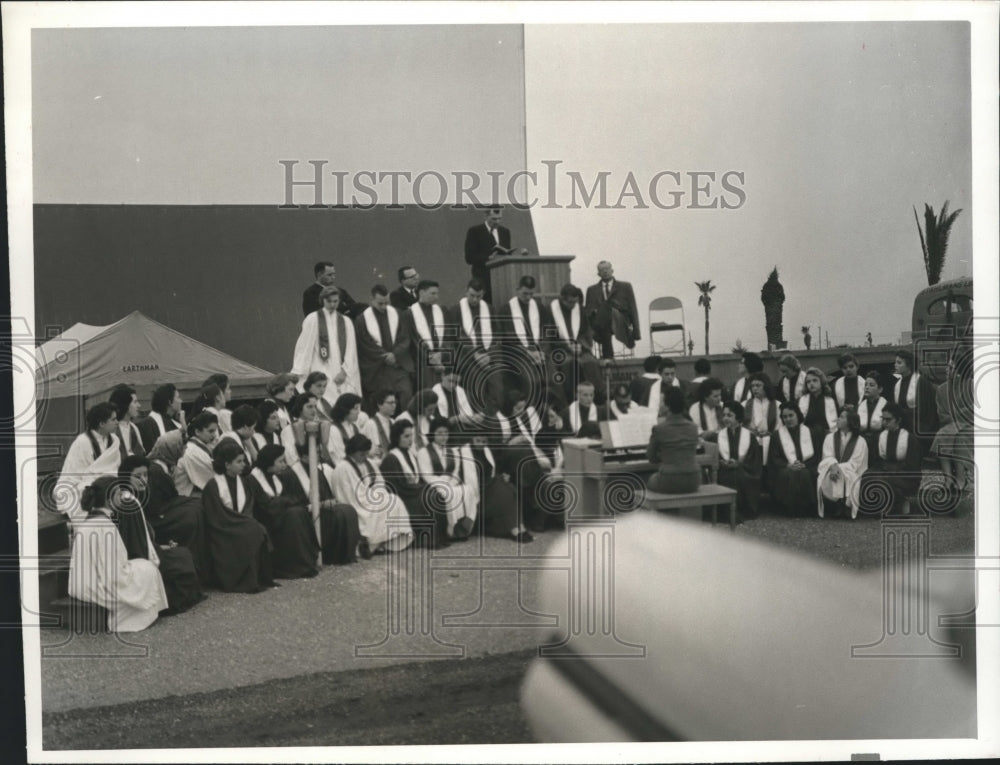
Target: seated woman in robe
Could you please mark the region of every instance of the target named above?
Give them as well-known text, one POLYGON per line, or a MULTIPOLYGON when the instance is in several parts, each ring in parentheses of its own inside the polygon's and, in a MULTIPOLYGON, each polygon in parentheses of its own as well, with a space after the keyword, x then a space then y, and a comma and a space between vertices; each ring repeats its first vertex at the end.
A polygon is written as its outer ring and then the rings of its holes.
POLYGON ((82 490, 81 509, 86 515, 74 523, 68 589, 70 596, 100 606, 108 610, 108 631, 131 632, 143 630, 156 620, 160 612, 168 608, 167 594, 157 565, 158 559, 152 540, 147 537, 145 551, 126 547, 114 518, 115 492, 122 492, 118 477, 105 475, 99 477, 82 490))
POLYGON ((353 436, 361 432, 358 422, 361 412, 362 398, 354 393, 344 393, 338 397, 331 410, 331 423, 327 447, 330 455, 335 465, 346 457, 346 443, 353 436))
POLYGON ((333 406, 324 398, 329 382, 329 378, 324 372, 318 371, 313 371, 306 378, 303 384, 303 391, 314 395, 317 400, 317 409, 320 420, 331 421, 333 406))
POLYGON ((431 389, 422 389, 415 394, 404 412, 397 416, 396 421, 409 421, 414 427, 413 442, 410 448, 411 454, 415 459, 417 451, 427 445, 426 433, 428 432, 431 419, 437 416, 438 395, 431 389))
POLYGON ((802 415, 797 405, 783 404, 781 408, 782 424, 771 439, 770 450, 769 479, 772 498, 779 511, 789 515, 812 515, 815 510, 816 496, 816 473, 818 458, 809 429, 802 424, 802 415))
MULTIPOLYGON (((330 439, 331 424, 320 419, 318 414, 316 397, 309 393, 303 393, 295 397, 289 410, 293 419, 290 425, 282 429, 281 438, 285 451, 286 461, 290 467, 308 459, 307 423, 317 423, 317 453, 321 464, 332 469, 334 461, 328 450, 330 439)), ((328 473, 328 478, 332 478, 332 473, 328 473)))
POLYGON ((848 510, 852 519, 856 518, 859 507, 860 479, 868 467, 867 445, 860 433, 860 418, 849 404, 838 416, 836 430, 825 437, 822 449, 822 457, 818 466, 817 487, 817 504, 819 517, 844 517, 848 510))
POLYGON ((887 402, 883 395, 883 383, 878 371, 869 371, 866 376, 864 384, 864 394, 859 404, 857 412, 859 417, 861 435, 865 440, 870 463, 872 458, 878 452, 878 441, 882 428, 882 411, 887 402))
POLYGON ((207 483, 202 493, 203 509, 215 581, 221 590, 229 592, 257 593, 274 586, 269 538, 265 527, 255 519, 253 495, 241 474, 245 466, 245 456, 240 446, 228 440, 218 443, 213 452, 213 468, 216 476, 207 483))
POLYGON ((468 539, 473 529, 478 512, 479 491, 472 456, 467 447, 457 448, 449 445, 450 428, 448 419, 438 417, 431 422, 427 446, 418 451, 417 462, 422 477, 430 485, 438 488, 441 505, 437 510, 445 514, 447 521, 446 532, 453 541, 464 541, 468 539))
POLYGON ((796 403, 805 392, 805 374, 798 360, 791 354, 785 354, 778 359, 779 380, 777 384, 776 397, 780 403, 796 403))
POLYGON ((774 396, 774 392, 769 379, 763 372, 751 373, 749 384, 751 396, 744 405, 745 409, 743 424, 754 436, 761 448, 761 456, 762 464, 767 465, 771 436, 780 424, 779 413, 779 405, 774 396))
POLYGON ((953 356, 948 360, 946 380, 936 389, 936 402, 940 427, 931 445, 931 453, 939 460, 945 480, 950 491, 956 493, 969 490, 973 473, 974 402, 975 396, 971 377, 972 365, 971 352, 953 356))
POLYGON ((213 384, 219 387, 222 393, 222 406, 215 406, 220 425, 220 431, 224 433, 232 429, 231 420, 232 411, 226 408, 227 404, 232 400, 233 395, 228 375, 221 373, 216 373, 209 376, 202 384, 203 388, 213 384))
POLYGON ((141 513, 160 554, 160 568, 172 607, 179 612, 202 599, 199 584, 210 585, 211 565, 202 516, 202 505, 200 497, 181 497, 177 493, 172 480, 159 463, 140 456, 130 456, 123 462, 119 472, 119 480, 130 484, 141 508, 141 513))
POLYGON ((216 416, 219 423, 220 433, 231 431, 231 412, 225 408, 227 400, 224 392, 218 385, 211 383, 202 388, 192 405, 191 412, 192 418, 204 411, 210 412, 216 416))
POLYGON ((505 452, 494 453, 489 443, 497 438, 497 434, 485 427, 480 426, 464 432, 471 438, 470 452, 477 471, 480 499, 479 526, 487 536, 509 539, 522 543, 532 542, 534 538, 521 521, 517 491, 510 479, 511 468, 505 452))
POLYGON ((296 384, 298 376, 287 373, 282 373, 271 378, 265 387, 268 394, 268 400, 276 404, 282 428, 286 427, 291 423, 292 417, 290 410, 290 404, 297 394, 296 384))
POLYGON ((193 496, 201 493, 207 483, 211 481, 214 475, 212 464, 212 453, 217 443, 219 435, 217 415, 204 411, 190 419, 188 426, 189 437, 185 443, 184 452, 176 465, 172 475, 178 493, 184 496, 193 496))
POLYGON ((803 424, 809 429, 813 439, 814 452, 820 454, 825 436, 835 431, 837 427, 837 407, 826 377, 820 369, 811 366, 805 373, 805 394, 799 398, 798 405, 803 418, 803 424))
MULTIPOLYGON (((360 535, 357 515, 352 505, 336 501, 330 480, 334 472, 325 465, 320 465, 317 474, 320 526, 319 542, 322 552, 324 564, 343 565, 356 562, 360 543, 360 535)), ((274 485, 280 481, 282 487, 279 493, 288 500, 309 510, 312 525, 315 530, 315 517, 311 511, 311 480, 307 458, 288 468, 283 457, 280 461, 276 459, 270 468, 260 468, 264 478, 274 475, 274 485)))
POLYGON ((882 419, 883 429, 879 436, 876 452, 869 457, 870 466, 861 479, 859 502, 861 512, 872 514, 910 515, 910 499, 916 495, 921 479, 921 449, 916 437, 902 426, 906 411, 893 401, 883 406, 882 419))
POLYGON ((698 402, 691 406, 689 412, 690 420, 697 426, 699 439, 705 442, 716 443, 722 426, 721 420, 722 412, 722 398, 724 387, 721 381, 716 378, 709 377, 700 383, 698 390, 698 402))
POLYGON ((718 484, 737 490, 737 518, 739 522, 758 517, 761 487, 762 463, 762 449, 750 431, 741 424, 745 417, 744 407, 740 403, 733 401, 725 404, 723 408, 723 424, 725 429, 720 435, 718 441, 719 458, 718 484))
POLYGON ((282 426, 277 404, 273 401, 265 400, 257 406, 258 417, 253 438, 257 451, 269 444, 282 445, 281 434, 282 426))
POLYGON ((351 505, 357 513, 362 541, 362 553, 397 552, 409 546, 413 540, 413 533, 406 508, 401 499, 389 489, 378 468, 368 458, 372 445, 370 439, 360 433, 351 437, 346 445, 347 457, 334 468, 332 487, 336 498, 339 502, 351 505))
POLYGON ((658 465, 657 470, 648 480, 648 487, 657 493, 682 494, 695 492, 701 484, 701 472, 695 460, 699 439, 698 426, 684 415, 685 402, 683 393, 679 388, 669 387, 663 395, 668 410, 665 419, 653 427, 647 451, 649 461, 658 465))

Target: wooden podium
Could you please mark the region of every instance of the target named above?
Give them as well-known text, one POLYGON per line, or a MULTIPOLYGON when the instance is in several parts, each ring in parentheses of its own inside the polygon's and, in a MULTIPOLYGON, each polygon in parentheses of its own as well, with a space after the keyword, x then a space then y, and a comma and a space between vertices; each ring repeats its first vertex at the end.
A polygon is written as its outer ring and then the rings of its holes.
POLYGON ((536 297, 550 300, 557 297, 562 286, 570 282, 570 262, 576 257, 572 255, 552 255, 548 256, 499 256, 485 265, 490 271, 490 275, 493 304, 495 310, 515 295, 520 278, 525 275, 532 275, 537 281, 536 297))

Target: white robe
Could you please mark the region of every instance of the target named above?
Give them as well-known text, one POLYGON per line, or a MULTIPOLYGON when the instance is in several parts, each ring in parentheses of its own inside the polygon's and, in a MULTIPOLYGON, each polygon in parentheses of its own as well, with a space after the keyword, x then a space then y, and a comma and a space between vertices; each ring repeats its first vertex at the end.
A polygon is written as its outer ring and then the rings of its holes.
POLYGON ((359 466, 371 476, 365 481, 360 480, 353 464, 348 458, 340 462, 333 471, 331 487, 338 502, 351 505, 357 513, 361 535, 365 537, 372 551, 382 548, 392 551, 399 551, 410 545, 413 539, 413 533, 409 523, 409 515, 401 499, 388 488, 377 467, 371 464, 359 466))
POLYGON ((329 341, 329 357, 324 360, 320 355, 318 319, 316 312, 312 312, 303 320, 301 332, 295 346, 291 371, 299 376, 298 388, 301 390, 306 377, 313 371, 323 371, 329 379, 324 397, 332 406, 341 394, 350 392, 362 396, 362 389, 354 326, 350 320, 342 316, 345 329, 345 344, 343 365, 341 362, 341 351, 338 344, 337 313, 326 312, 329 341), (334 379, 343 368, 347 378, 340 385, 334 384, 334 379))
POLYGON ((66 515, 71 522, 83 519, 88 514, 79 506, 83 490, 101 475, 117 475, 121 463, 120 442, 117 436, 112 433, 110 446, 105 445, 106 439, 96 433, 92 432, 97 441, 100 455, 95 460, 92 442, 86 432, 77 436, 68 449, 59 478, 53 489, 53 496, 58 510, 66 515))
POLYGON ((147 533, 147 543, 151 558, 129 560, 127 551, 115 524, 110 517, 102 513, 74 523, 68 590, 70 595, 80 600, 96 604, 109 610, 108 629, 114 632, 131 632, 143 630, 157 620, 159 611, 168 608, 166 592, 158 568, 158 559, 153 542, 147 533))
POLYGON ((461 449, 446 447, 455 463, 451 472, 444 474, 435 473, 429 449, 438 449, 437 453, 440 463, 445 464, 445 457, 436 446, 430 445, 419 450, 417 457, 417 465, 422 477, 428 484, 440 487, 448 520, 447 533, 451 536, 456 523, 465 516, 474 522, 478 512, 479 492, 476 466, 469 447, 464 445, 461 449))
MULTIPOLYGON (((346 443, 339 429, 336 424, 331 423, 329 437, 327 443, 327 449, 335 465, 338 464, 346 458, 346 443)), ((345 430, 349 439, 358 433, 363 433, 371 439, 370 435, 364 431, 356 424, 349 423, 345 420, 341 425, 345 430)), ((377 442, 373 441, 373 445, 377 442)))
MULTIPOLYGON (((817 492, 818 517, 824 517, 824 500, 828 498, 832 500, 844 498, 847 506, 851 511, 852 519, 857 517, 859 505, 860 478, 867 468, 868 460, 867 443, 859 433, 852 452, 847 462, 838 462, 835 455, 834 442, 834 433, 826 435, 822 449, 822 458, 818 467, 817 492), (836 481, 828 474, 834 464, 839 465, 842 477, 836 481)), ((842 434, 844 445, 848 438, 842 434)))
MULTIPOLYGON (((189 440, 175 470, 174 481, 178 493, 184 496, 191 496, 195 488, 203 490, 208 481, 215 477, 211 456, 203 449, 191 440, 189 440)), ((210 451, 215 446, 209 446, 210 451)))

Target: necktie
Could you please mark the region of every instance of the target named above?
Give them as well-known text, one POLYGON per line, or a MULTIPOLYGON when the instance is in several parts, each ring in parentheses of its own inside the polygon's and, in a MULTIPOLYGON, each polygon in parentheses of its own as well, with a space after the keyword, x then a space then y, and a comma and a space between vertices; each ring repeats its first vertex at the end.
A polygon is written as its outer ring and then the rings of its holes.
POLYGON ((495 227, 491 229, 491 234, 496 244, 499 244, 499 236, 498 231, 495 227))
POLYGON ((607 300, 609 296, 610 292, 610 283, 608 282, 604 282, 604 294, 605 300, 607 300))

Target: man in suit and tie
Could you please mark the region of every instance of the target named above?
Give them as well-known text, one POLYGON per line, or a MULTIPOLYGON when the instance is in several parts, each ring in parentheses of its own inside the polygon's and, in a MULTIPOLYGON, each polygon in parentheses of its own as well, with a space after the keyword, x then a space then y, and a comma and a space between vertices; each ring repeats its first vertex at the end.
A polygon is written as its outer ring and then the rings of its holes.
POLYGON ((420 275, 414 267, 408 265, 399 268, 397 274, 401 286, 390 293, 389 298, 390 305, 398 311, 405 311, 418 300, 417 287, 420 282, 420 275))
POLYGON ((631 350, 640 336, 638 313, 633 289, 630 283, 618 281, 614 278, 613 267, 608 261, 601 261, 598 265, 599 282, 587 288, 585 311, 594 332, 595 339, 601 344, 602 358, 614 358, 613 337, 631 350))
MULTIPOLYGON (((485 264, 494 257, 510 255, 514 253, 511 243, 511 234, 509 229, 499 224, 502 219, 502 207, 490 207, 485 212, 485 222, 468 229, 465 242, 465 260, 471 267, 472 277, 480 279, 485 286, 485 299, 491 303, 493 299, 491 292, 490 273, 485 264)), ((521 249, 518 254, 526 255, 528 251, 521 249)))
MULTIPOLYGON (((314 273, 316 281, 303 292, 302 301, 302 308, 304 317, 314 313, 322 307, 320 293, 325 287, 333 285, 336 279, 336 273, 334 263, 322 260, 314 265, 314 273)), ((338 312, 352 319, 360 315, 366 308, 366 304, 355 301, 343 287, 339 287, 340 295, 340 302, 338 306, 338 312)))

